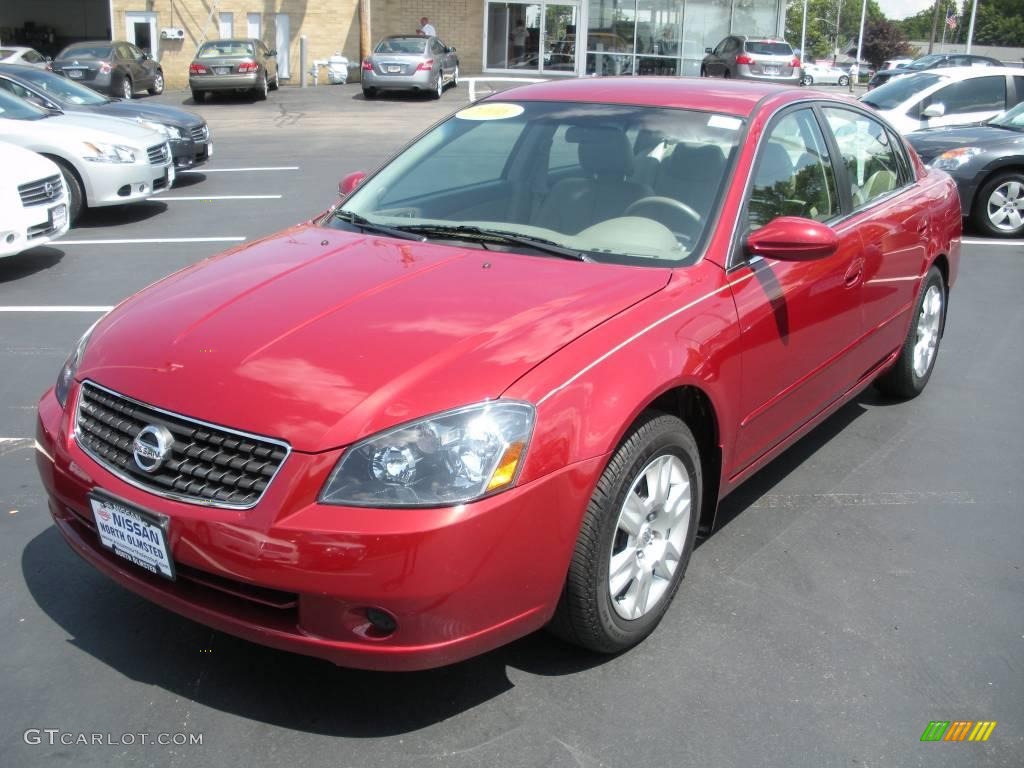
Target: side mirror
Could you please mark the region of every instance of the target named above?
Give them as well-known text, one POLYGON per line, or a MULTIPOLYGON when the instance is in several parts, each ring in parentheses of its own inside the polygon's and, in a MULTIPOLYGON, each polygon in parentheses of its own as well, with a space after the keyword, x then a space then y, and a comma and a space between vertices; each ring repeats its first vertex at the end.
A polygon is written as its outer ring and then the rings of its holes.
POLYGON ((339 183, 338 188, 340 196, 346 196, 352 192, 366 177, 365 172, 358 171, 346 175, 339 183))
POLYGON ((750 256, 758 256, 785 261, 807 261, 825 258, 835 253, 838 247, 838 239, 836 233, 825 224, 801 217, 779 217, 749 234, 746 240, 746 253, 750 256))
POLYGON ((933 103, 928 105, 922 112, 922 117, 926 119, 945 116, 945 108, 944 104, 940 102, 941 103, 933 103))
POLYGON ((453 46, 452 46, 447 49, 449 53, 453 53, 456 52, 456 48, 453 46))
POLYGON ((276 57, 277 55, 277 50, 275 49, 271 49, 268 54, 269 57, 276 57))
POLYGON ((713 49, 711 47, 707 47, 703 50, 705 54, 709 54, 713 53, 713 49))

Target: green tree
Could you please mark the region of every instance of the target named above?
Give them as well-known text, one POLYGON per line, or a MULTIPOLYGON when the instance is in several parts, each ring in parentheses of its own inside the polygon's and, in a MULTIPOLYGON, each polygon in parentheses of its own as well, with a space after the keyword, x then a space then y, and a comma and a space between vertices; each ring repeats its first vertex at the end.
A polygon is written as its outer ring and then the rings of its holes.
POLYGON ((903 33, 897 26, 885 19, 876 19, 866 22, 862 57, 876 67, 880 66, 885 60, 907 56, 911 50, 906 38, 903 33))
MULTIPOLYGON (((856 0, 826 0, 808 0, 806 43, 806 58, 831 58, 836 36, 836 19, 838 13, 839 19, 838 47, 842 56, 847 43, 851 42, 856 45, 860 22, 861 3, 856 0)), ((787 42, 796 47, 800 46, 803 0, 789 0, 787 7, 785 35, 787 42)), ((884 20, 885 16, 875 0, 868 0, 865 28, 865 43, 867 39, 868 23, 875 20, 884 20)))

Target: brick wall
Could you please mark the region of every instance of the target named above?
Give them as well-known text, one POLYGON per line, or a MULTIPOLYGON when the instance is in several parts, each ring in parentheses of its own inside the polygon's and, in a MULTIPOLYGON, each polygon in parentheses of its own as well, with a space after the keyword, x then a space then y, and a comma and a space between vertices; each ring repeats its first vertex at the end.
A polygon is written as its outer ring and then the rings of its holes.
POLYGON ((481 72, 482 58, 485 0, 374 0, 371 13, 371 29, 374 45, 382 37, 393 34, 416 34, 421 16, 427 16, 436 29, 439 38, 448 45, 457 48, 460 61, 460 69, 465 73, 481 72))
MULTIPOLYGON (((151 10, 157 14, 157 35, 162 27, 179 27, 185 30, 185 40, 159 40, 159 55, 168 88, 187 88, 188 68, 206 29, 206 39, 217 39, 219 35, 218 13, 232 13, 234 37, 247 37, 247 13, 261 14, 261 38, 270 48, 277 48, 275 18, 278 13, 288 14, 290 30, 288 55, 291 79, 281 82, 299 84, 301 75, 299 65, 301 35, 307 36, 307 68, 314 59, 327 59, 338 49, 353 62, 359 62, 359 33, 358 0, 220 0, 212 19, 207 23, 214 0, 112 0, 114 16, 113 39, 126 39, 125 11, 151 10)), ((321 82, 326 82, 326 72, 321 72, 321 82)), ((354 77, 359 70, 353 68, 350 72, 354 77)))

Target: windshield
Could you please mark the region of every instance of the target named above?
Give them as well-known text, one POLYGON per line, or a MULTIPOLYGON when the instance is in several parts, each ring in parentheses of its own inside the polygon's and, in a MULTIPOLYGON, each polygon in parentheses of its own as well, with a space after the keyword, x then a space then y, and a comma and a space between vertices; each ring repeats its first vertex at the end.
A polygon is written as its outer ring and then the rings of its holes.
POLYGON ((48 112, 0 88, 0 119, 29 120, 41 119, 50 116, 48 112))
POLYGON ((107 103, 109 99, 88 88, 61 76, 42 70, 32 70, 18 73, 19 77, 44 91, 57 101, 78 105, 97 105, 107 103))
POLYGON ((997 116, 988 122, 991 125, 1014 129, 1012 130, 1024 131, 1024 101, 1015 107, 997 116))
POLYGON ((217 41, 219 42, 206 43, 198 53, 197 58, 202 59, 237 56, 254 56, 254 48, 252 43, 241 41, 217 41))
POLYGON ((426 38, 393 38, 382 40, 374 51, 377 53, 421 54, 425 52, 426 38))
POLYGON ((944 61, 945 57, 941 55, 929 55, 917 59, 903 67, 907 69, 918 70, 925 70, 933 68, 944 61))
POLYGON ((921 73, 895 78, 861 97, 861 101, 881 110, 893 110, 916 94, 938 82, 943 78, 939 74, 921 73))
POLYGON ((442 232, 460 226, 462 233, 498 232, 553 245, 597 261, 662 265, 696 261, 732 166, 743 123, 740 118, 697 111, 617 105, 537 102, 487 102, 465 108, 425 135, 372 178, 366 180, 324 224, 340 228, 367 225, 417 231, 428 239, 469 239, 442 232))
POLYGON ((108 59, 111 55, 111 46, 87 46, 77 47, 73 46, 64 50, 60 57, 63 58, 72 58, 85 59, 89 58, 100 59, 108 59))
POLYGON ((792 56, 793 52, 791 47, 788 43, 753 41, 747 41, 745 44, 745 50, 749 53, 757 55, 779 55, 792 56))

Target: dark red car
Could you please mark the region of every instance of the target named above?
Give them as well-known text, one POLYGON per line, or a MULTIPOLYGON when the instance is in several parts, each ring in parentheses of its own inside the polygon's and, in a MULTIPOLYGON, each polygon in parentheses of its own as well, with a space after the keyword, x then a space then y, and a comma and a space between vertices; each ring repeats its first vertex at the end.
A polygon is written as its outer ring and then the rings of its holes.
POLYGON ((750 83, 630 78, 556 82, 522 87, 457 112, 372 175, 346 178, 343 201, 315 220, 176 273, 123 302, 84 336, 39 406, 38 464, 58 529, 78 554, 129 589, 207 625, 269 645, 356 667, 408 670, 452 663, 546 626, 586 648, 613 652, 637 643, 655 628, 681 582, 698 530, 712 528, 718 500, 871 383, 902 399, 922 392, 933 370, 958 261, 962 220, 955 186, 945 173, 925 168, 889 125, 856 103, 821 93, 750 83))

